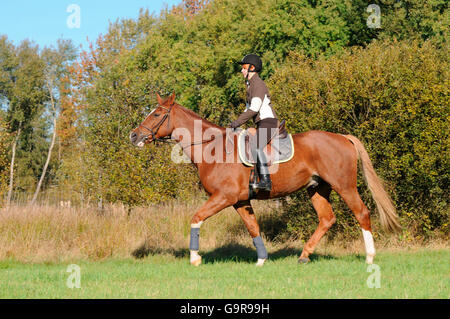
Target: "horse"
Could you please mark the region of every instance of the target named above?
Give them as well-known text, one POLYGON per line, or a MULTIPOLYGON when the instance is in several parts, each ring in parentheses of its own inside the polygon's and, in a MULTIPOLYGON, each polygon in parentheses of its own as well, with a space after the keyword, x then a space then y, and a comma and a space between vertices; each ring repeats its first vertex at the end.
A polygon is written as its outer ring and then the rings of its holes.
MULTIPOLYGON (((362 230, 366 253, 366 264, 372 264, 376 253, 373 238, 369 210, 361 199, 357 189, 357 163, 361 159, 363 175, 378 209, 382 227, 389 232, 399 231, 400 227, 395 208, 390 197, 384 187, 383 182, 377 175, 367 152, 360 140, 354 136, 322 131, 309 131, 292 135, 295 151, 292 159, 279 165, 276 171, 271 172, 272 186, 271 191, 259 191, 254 198, 260 200, 284 197, 305 187, 319 219, 318 227, 305 245, 298 259, 298 263, 307 263, 319 241, 336 221, 330 201, 330 194, 332 190, 339 194, 355 216, 362 230)), ((268 257, 266 249, 260 235, 260 229, 249 198, 249 180, 251 168, 242 164, 237 155, 237 134, 229 129, 222 127, 202 118, 194 112, 176 103, 174 94, 164 100, 157 94, 158 105, 148 115, 140 125, 130 132, 131 144, 140 147, 155 141, 165 141, 169 139, 181 146, 184 152, 196 166, 201 183, 210 197, 196 212, 191 219, 190 263, 195 266, 200 265, 202 260, 199 254, 199 228, 204 221, 227 207, 233 206, 242 219, 253 240, 258 255, 257 266, 262 266, 268 257), (225 160, 206 161, 205 152, 201 148, 209 144, 216 151, 221 151, 225 160), (204 138, 206 133, 211 130, 215 132, 212 136, 204 138), (193 136, 196 130, 198 134, 194 140, 187 138, 193 136), (180 130, 186 134, 179 134, 180 130)))

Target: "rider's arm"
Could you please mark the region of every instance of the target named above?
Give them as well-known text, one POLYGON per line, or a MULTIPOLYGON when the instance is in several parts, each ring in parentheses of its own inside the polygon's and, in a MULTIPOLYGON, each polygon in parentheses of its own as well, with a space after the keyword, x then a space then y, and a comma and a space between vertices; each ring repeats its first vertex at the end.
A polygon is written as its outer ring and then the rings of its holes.
POLYGON ((248 110, 250 110, 256 113, 258 113, 259 112, 263 102, 261 98, 257 96, 252 98, 251 103, 248 110))
POLYGON ((250 119, 254 117, 254 116, 258 114, 259 113, 254 111, 250 108, 248 108, 233 122, 230 125, 230 127, 235 128, 240 126, 245 123, 250 119))
POLYGON ((246 105, 246 109, 235 121, 230 124, 231 127, 234 128, 238 127, 245 123, 250 119, 255 117, 258 114, 263 103, 263 99, 265 98, 265 89, 264 91, 265 86, 257 86, 255 87, 250 87, 250 91, 249 93, 251 97, 250 103, 246 105))

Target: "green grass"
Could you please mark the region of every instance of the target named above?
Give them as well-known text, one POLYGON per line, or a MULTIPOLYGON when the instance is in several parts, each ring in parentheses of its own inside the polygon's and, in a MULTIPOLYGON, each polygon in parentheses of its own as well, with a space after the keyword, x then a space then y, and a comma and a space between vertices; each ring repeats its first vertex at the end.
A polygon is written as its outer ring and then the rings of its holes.
POLYGON ((150 255, 141 259, 132 258, 117 260, 110 259, 94 262, 83 261, 73 262, 81 266, 81 289, 70 289, 65 285, 69 274, 65 271, 70 263, 37 263, 29 264, 8 260, 0 262, 0 298, 190 298, 385 298, 450 298, 450 249, 432 250, 422 249, 414 251, 381 252, 377 255, 375 263, 381 268, 381 288, 368 288, 366 281, 369 275, 363 256, 354 254, 339 256, 313 255, 312 262, 306 265, 297 264, 297 252, 289 250, 278 251, 270 255, 271 259, 261 269, 254 266, 255 252, 238 249, 234 258, 231 247, 208 252, 203 255, 204 264, 197 268, 190 266, 185 252, 168 254, 150 255))

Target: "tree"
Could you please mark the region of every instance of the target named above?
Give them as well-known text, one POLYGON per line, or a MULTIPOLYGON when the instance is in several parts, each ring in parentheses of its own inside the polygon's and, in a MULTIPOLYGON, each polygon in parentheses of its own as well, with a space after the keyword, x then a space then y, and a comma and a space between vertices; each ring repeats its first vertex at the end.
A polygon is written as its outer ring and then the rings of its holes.
POLYGON ((32 130, 31 122, 42 108, 43 104, 46 99, 46 95, 43 89, 43 80, 44 64, 39 55, 38 48, 27 40, 23 41, 19 46, 15 47, 7 41, 7 37, 1 37, 0 42, 2 79, 1 92, 0 92, 7 107, 6 118, 9 129, 9 133, 15 135, 12 147, 12 152, 10 168, 10 177, 7 204, 9 207, 11 199, 14 181, 14 168, 16 156, 17 146, 22 138, 28 143, 32 130), (25 137, 22 133, 26 133, 25 137))
POLYGON ((5 112, 0 108, 0 208, 3 204, 4 195, 8 188, 8 169, 9 155, 11 141, 11 137, 8 131, 7 125, 5 117, 5 112))
POLYGON ((53 124, 52 126, 53 130, 51 142, 48 150, 47 157, 44 167, 32 199, 31 204, 35 203, 47 171, 57 134, 57 122, 60 111, 60 106, 62 93, 62 89, 68 89, 61 86, 68 84, 62 81, 66 77, 68 70, 68 65, 76 58, 76 50, 70 40, 65 40, 59 39, 57 45, 57 49, 49 48, 45 48, 42 53, 42 57, 46 64, 45 73, 45 87, 51 100, 47 103, 49 113, 51 114, 53 124))

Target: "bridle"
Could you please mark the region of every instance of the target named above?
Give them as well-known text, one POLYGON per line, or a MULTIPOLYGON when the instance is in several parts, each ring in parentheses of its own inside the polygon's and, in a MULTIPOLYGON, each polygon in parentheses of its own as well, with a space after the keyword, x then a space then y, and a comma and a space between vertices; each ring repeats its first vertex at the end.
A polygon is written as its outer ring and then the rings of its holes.
POLYGON ((161 120, 152 128, 150 128, 142 124, 148 117, 151 113, 144 120, 139 126, 145 129, 150 133, 146 135, 145 135, 142 141, 146 141, 151 137, 154 142, 158 141, 163 142, 167 142, 172 138, 169 136, 161 138, 157 138, 156 135, 158 131, 167 118, 168 120, 168 124, 170 124, 170 119, 169 117, 172 106, 168 108, 162 106, 158 106, 168 111, 163 115, 163 116, 161 120))
MULTIPOLYGON (((144 120, 139 126, 147 130, 150 134, 145 135, 142 141, 147 141, 151 136, 153 142, 157 143, 155 141, 167 143, 178 144, 176 141, 173 141, 171 136, 161 137, 163 138, 157 138, 156 135, 158 131, 167 118, 170 126, 170 113, 172 109, 173 105, 169 108, 164 107, 160 105, 159 106, 167 111, 156 125, 150 128, 142 124, 148 117, 151 113, 144 120)), ((208 140, 194 141, 187 145, 182 147, 182 151, 183 150, 188 147, 201 144, 208 143, 216 139, 214 135, 208 140)), ((228 150, 226 148, 226 153, 229 154, 228 150)), ((227 140, 230 138, 227 134, 227 140)), ((227 148, 227 143, 226 146, 227 148)))

